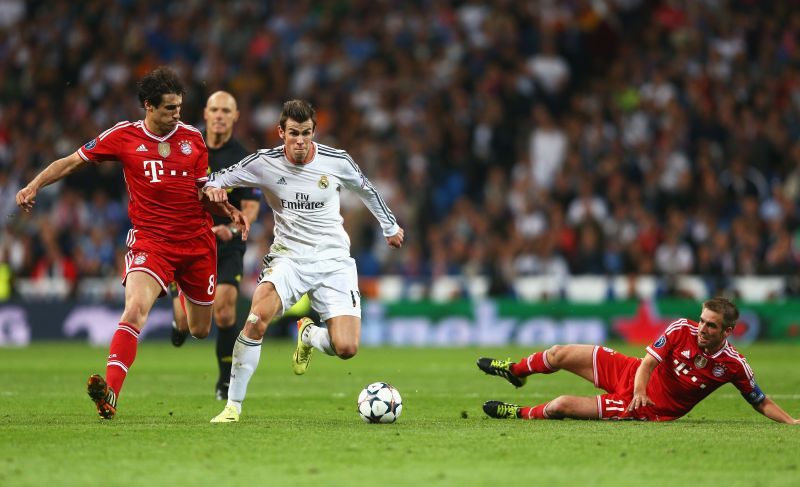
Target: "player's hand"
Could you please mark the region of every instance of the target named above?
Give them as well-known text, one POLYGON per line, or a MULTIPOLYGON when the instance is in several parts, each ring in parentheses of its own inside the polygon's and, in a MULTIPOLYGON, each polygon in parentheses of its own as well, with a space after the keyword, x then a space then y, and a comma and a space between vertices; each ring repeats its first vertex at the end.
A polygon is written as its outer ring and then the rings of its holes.
POLYGON ((641 407, 650 406, 656 404, 645 394, 634 394, 633 398, 629 404, 627 409, 629 413, 639 409, 641 407))
POLYGON ((230 217, 232 221, 236 228, 238 228, 241 233, 241 240, 246 241, 249 234, 250 226, 249 222, 239 210, 233 210, 230 217))
POLYGON ((213 227, 212 226, 212 230, 218 239, 225 242, 229 241, 234 237, 233 233, 230 228, 226 225, 217 225, 213 227))
POLYGON ((32 209, 35 204, 35 199, 37 194, 37 190, 29 186, 25 186, 27 187, 20 189, 16 195, 16 204, 26 212, 28 212, 32 209))
POLYGON ((216 188, 209 186, 205 186, 202 190, 209 200, 213 202, 224 202, 228 201, 227 190, 220 188, 216 188))
POLYGON ((387 244, 391 247, 396 248, 401 248, 403 243, 404 237, 404 230, 401 228, 399 228, 398 232, 392 236, 386 237, 387 244))

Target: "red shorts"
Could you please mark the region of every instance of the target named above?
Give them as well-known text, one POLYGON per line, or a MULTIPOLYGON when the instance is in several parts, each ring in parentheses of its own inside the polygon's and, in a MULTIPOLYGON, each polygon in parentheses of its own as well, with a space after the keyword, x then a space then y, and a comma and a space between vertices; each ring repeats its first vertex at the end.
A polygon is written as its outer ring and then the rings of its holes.
POLYGON ((606 390, 609 394, 597 395, 597 401, 598 415, 600 419, 617 419, 662 421, 671 420, 676 418, 656 414, 650 406, 640 408, 634 412, 628 412, 627 408, 633 396, 634 378, 642 359, 627 356, 606 347, 596 346, 593 353, 593 369, 594 383, 596 387, 606 390))
POLYGON ((192 239, 176 242, 171 242, 152 237, 141 231, 131 229, 128 234, 127 242, 129 250, 125 258, 125 274, 122 281, 124 285, 130 273, 139 271, 147 273, 155 279, 163 289, 159 296, 165 296, 169 283, 176 281, 187 299, 195 304, 204 305, 213 305, 216 287, 216 238, 210 230, 192 239))

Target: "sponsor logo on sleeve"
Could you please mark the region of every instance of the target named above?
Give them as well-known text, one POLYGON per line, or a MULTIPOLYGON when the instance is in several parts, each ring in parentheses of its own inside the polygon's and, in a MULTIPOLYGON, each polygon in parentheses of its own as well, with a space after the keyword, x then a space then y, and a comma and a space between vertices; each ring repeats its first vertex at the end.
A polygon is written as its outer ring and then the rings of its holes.
POLYGON ((95 147, 97 143, 97 139, 95 138, 85 144, 83 147, 86 150, 91 150, 95 147))
POLYGON ((657 348, 662 348, 666 343, 666 337, 665 335, 661 335, 654 344, 654 347, 657 348))

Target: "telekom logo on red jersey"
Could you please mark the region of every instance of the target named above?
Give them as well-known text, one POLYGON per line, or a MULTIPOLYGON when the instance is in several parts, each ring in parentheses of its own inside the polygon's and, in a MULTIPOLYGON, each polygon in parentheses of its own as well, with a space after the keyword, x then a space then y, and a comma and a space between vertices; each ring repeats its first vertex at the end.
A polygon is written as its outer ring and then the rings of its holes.
POLYGON ((144 172, 145 176, 149 176, 151 182, 162 182, 157 176, 163 175, 163 161, 159 160, 143 160, 144 168, 144 172), (158 167, 158 169, 155 168, 158 167))

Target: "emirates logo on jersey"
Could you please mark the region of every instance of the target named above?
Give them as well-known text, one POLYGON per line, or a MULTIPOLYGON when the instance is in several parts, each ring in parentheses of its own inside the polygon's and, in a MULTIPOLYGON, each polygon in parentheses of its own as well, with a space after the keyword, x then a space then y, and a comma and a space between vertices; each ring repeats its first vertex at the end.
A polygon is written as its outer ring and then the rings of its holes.
POLYGON ((179 142, 179 148, 182 154, 189 156, 192 152, 192 147, 191 145, 188 141, 184 140, 179 142))

